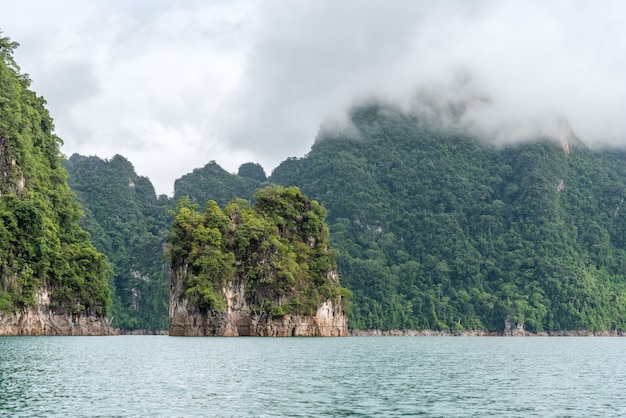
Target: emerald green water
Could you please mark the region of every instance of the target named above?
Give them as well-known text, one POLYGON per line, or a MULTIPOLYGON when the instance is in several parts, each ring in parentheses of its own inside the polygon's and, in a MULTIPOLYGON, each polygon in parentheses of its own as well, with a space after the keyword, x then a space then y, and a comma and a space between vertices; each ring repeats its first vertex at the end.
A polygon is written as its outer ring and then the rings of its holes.
POLYGON ((253 338, 179 338, 160 336, 120 336, 116 337, 0 337, 0 416, 215 416, 219 417, 334 416, 508 416, 626 416, 626 338, 574 337, 553 338, 451 337, 253 338))

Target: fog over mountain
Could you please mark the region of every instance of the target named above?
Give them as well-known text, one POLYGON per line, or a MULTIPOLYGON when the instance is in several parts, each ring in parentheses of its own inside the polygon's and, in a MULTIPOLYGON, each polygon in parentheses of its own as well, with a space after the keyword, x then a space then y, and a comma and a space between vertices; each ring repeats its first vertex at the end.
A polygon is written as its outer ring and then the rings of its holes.
POLYGON ((0 25, 4 35, 21 44, 14 55, 24 71, 33 77, 33 89, 46 98, 59 135, 65 142, 63 153, 95 154, 106 158, 119 153, 132 160, 139 173, 150 178, 159 192, 171 194, 174 179, 214 159, 233 173, 245 161, 259 161, 268 173, 283 159, 307 153, 323 120, 339 121, 352 104, 372 97, 400 104, 407 110, 422 112, 501 142, 511 142, 538 135, 562 136, 571 130, 587 144, 617 146, 626 144, 626 83, 622 71, 626 57, 626 29, 620 19, 626 12, 626 4, 616 1, 593 2, 589 1, 445 1, 338 2, 324 1, 184 1, 110 1, 104 2, 27 0, 4 5, 0 25))

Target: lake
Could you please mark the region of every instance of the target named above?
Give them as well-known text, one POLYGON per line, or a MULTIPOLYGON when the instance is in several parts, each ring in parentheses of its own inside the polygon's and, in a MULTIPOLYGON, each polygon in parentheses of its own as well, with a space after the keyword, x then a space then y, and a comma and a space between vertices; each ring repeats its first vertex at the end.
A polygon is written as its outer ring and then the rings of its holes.
POLYGON ((161 416, 270 417, 363 416, 440 416, 444 417, 489 416, 626 416, 626 338, 595 337, 413 337, 281 338, 199 338, 156 336, 117 336, 113 337, 0 337, 0 416, 161 416))

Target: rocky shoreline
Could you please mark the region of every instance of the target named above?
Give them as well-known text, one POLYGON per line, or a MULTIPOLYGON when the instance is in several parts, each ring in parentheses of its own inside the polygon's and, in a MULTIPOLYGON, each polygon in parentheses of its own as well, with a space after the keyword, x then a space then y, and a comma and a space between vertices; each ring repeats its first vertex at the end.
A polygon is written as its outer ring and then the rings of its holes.
MULTIPOLYGON (((0 315, 0 336, 90 336, 121 335, 142 336, 140 335, 170 336, 169 330, 149 330, 145 329, 121 330, 113 328, 102 318, 66 315, 50 315, 46 317, 35 316, 21 314, 12 315, 0 315)), ((509 333, 479 330, 446 331, 434 330, 347 330, 348 337, 439 337, 478 337, 482 336, 497 337, 625 337, 626 332, 615 330, 596 331, 578 330, 565 330, 534 333, 526 331, 509 333)), ((265 334, 269 336, 292 336, 280 334, 265 334)))
POLYGON ((101 316, 82 314, 63 314, 55 313, 51 307, 49 291, 45 288, 40 288, 36 295, 37 306, 27 307, 13 313, 0 312, 0 336, 16 336, 20 335, 33 336, 95 336, 118 335, 120 331, 112 326, 107 316, 101 316))
POLYGON ((226 300, 227 308, 226 312, 206 311, 200 311, 195 303, 185 293, 185 275, 188 268, 184 266, 173 270, 170 298, 170 309, 169 313, 170 323, 169 336, 226 336, 293 337, 309 336, 314 337, 342 337, 347 335, 347 319, 340 300, 336 302, 327 300, 320 303, 314 315, 286 315, 279 317, 271 317, 266 313, 256 314, 253 309, 249 306, 245 296, 246 282, 241 278, 232 282, 222 290, 226 300))
POLYGON ((242 302, 243 298, 240 298, 239 305, 243 308, 224 313, 218 312, 208 312, 202 313, 196 310, 187 310, 187 300, 173 300, 171 309, 169 336, 222 336, 226 337, 241 336, 276 337, 339 337, 347 335, 347 326, 346 319, 339 305, 334 304, 330 301, 326 301, 319 306, 315 315, 286 315, 281 317, 271 318, 266 315, 255 315, 251 313, 249 307, 242 302))
POLYGON ((101 317, 81 315, 72 315, 66 314, 60 315, 49 312, 45 312, 32 308, 13 314, 0 314, 0 336, 96 336, 119 335, 119 330, 112 327, 106 317, 101 317))
POLYGON ((143 329, 139 329, 125 330, 121 329, 119 333, 119 335, 149 335, 168 336, 169 334, 168 330, 157 330, 143 329))
POLYGON ((429 330, 348 330, 348 336, 422 336, 426 337, 431 336, 485 336, 504 337, 508 336, 519 337, 531 337, 535 336, 540 337, 558 337, 577 336, 600 337, 619 337, 626 336, 626 332, 617 330, 592 331, 582 330, 565 330, 534 333, 522 330, 514 330, 510 332, 496 332, 481 330, 445 331, 429 330))

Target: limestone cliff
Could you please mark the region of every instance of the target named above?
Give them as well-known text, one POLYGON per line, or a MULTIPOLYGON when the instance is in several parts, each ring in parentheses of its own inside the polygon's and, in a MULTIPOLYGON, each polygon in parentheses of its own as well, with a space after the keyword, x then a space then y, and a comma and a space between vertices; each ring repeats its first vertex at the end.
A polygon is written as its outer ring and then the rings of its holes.
POLYGON ((179 205, 169 242, 172 267, 170 306, 170 335, 211 336, 347 336, 347 321, 343 306, 346 290, 340 287, 333 253, 328 243, 328 230, 324 223, 326 212, 317 202, 308 200, 297 188, 272 187, 258 191, 254 207, 240 199, 234 200, 222 211, 213 200, 208 202, 203 213, 198 213, 190 202, 184 200, 179 205))
POLYGON ((25 307, 16 313, 0 313, 0 335, 32 335, 66 336, 77 335, 89 336, 118 335, 118 330, 112 327, 106 317, 82 314, 55 314, 51 308, 49 294, 44 288, 37 293, 35 307, 25 307))
POLYGON ((58 315, 40 306, 36 308, 26 308, 22 311, 16 314, 4 314, 0 313, 0 335, 7 335, 16 336, 20 335, 39 336, 93 336, 118 335, 119 331, 111 326, 108 322, 106 318, 94 316, 64 314, 58 315))
POLYGON ((276 337, 299 336, 347 336, 347 320, 340 301, 327 300, 319 305, 314 315, 289 314, 279 317, 271 317, 265 312, 257 313, 246 303, 245 288, 243 281, 231 284, 224 291, 227 301, 228 307, 226 312, 210 311, 202 311, 198 309, 194 302, 184 295, 184 289, 180 286, 184 283, 182 268, 172 276, 172 289, 170 305, 170 336, 271 336, 276 337))

